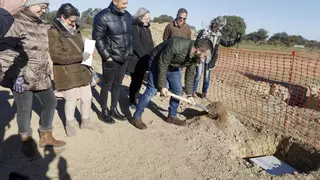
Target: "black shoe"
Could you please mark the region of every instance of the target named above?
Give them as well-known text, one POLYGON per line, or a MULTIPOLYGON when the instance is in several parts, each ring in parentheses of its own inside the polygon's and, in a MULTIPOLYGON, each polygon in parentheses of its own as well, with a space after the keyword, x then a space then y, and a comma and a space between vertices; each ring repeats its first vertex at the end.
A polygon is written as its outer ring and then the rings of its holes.
POLYGON ((118 111, 116 107, 111 107, 110 110, 110 116, 116 119, 121 120, 126 120, 126 117, 118 111))
POLYGON ((32 157, 36 157, 37 153, 36 154, 37 150, 37 146, 35 142, 32 137, 27 137, 29 138, 22 139, 22 150, 24 155, 30 158, 32 157))
POLYGON ((106 123, 110 124, 114 124, 115 122, 115 121, 110 115, 108 109, 102 109, 102 111, 99 117, 100 120, 106 123))

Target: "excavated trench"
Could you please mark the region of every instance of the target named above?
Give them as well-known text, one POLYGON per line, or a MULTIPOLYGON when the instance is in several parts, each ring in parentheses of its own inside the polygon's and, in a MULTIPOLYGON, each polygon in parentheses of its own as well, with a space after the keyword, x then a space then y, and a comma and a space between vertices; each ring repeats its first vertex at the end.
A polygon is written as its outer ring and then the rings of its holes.
POLYGON ((274 156, 296 169, 300 173, 309 173, 312 171, 316 171, 320 169, 320 150, 291 137, 285 137, 274 132, 267 127, 262 126, 258 127, 247 122, 244 124, 242 123, 227 111, 223 104, 219 102, 213 102, 207 106, 209 110, 209 116, 201 114, 201 115, 190 120, 190 124, 199 123, 204 119, 213 123, 215 127, 222 129, 222 130, 226 137, 229 148, 235 156, 239 157, 245 160, 253 157, 268 156, 274 156))

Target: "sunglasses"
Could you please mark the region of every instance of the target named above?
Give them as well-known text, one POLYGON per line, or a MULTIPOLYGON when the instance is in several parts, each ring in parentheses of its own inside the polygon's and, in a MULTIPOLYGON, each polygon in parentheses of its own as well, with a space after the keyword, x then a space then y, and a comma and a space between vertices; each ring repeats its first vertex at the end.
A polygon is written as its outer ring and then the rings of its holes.
POLYGON ((178 16, 179 20, 187 21, 185 20, 188 18, 179 17, 178 16))

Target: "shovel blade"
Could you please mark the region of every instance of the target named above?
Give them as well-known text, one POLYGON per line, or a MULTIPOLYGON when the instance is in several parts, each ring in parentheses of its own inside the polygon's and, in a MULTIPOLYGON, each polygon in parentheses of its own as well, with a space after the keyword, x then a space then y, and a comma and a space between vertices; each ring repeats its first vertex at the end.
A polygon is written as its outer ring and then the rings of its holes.
POLYGON ((205 106, 202 104, 196 104, 196 106, 202 109, 207 112, 209 112, 209 109, 205 106))

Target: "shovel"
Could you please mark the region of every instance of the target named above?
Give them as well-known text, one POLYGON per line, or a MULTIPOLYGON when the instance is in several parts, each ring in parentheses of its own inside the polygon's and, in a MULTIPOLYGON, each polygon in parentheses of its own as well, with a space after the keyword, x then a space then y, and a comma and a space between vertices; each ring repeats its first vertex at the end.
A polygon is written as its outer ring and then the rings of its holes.
POLYGON ((193 105, 198 107, 205 111, 205 112, 209 113, 209 109, 205 106, 201 104, 195 103, 195 104, 193 103, 189 100, 185 98, 172 93, 169 94, 169 95, 174 98, 180 100, 187 102, 190 104, 194 104, 193 105))
POLYGON ((217 114, 215 114, 209 111, 209 109, 205 106, 203 104, 193 103, 189 100, 183 97, 176 95, 172 93, 169 93, 170 96, 176 99, 184 101, 190 103, 188 104, 193 104, 195 106, 200 108, 205 111, 210 118, 216 119, 216 118, 220 116, 217 114))

